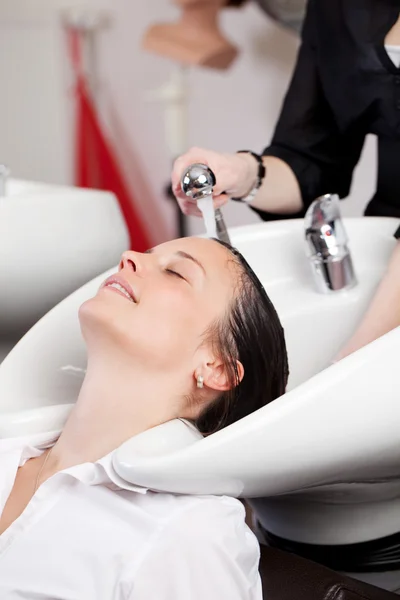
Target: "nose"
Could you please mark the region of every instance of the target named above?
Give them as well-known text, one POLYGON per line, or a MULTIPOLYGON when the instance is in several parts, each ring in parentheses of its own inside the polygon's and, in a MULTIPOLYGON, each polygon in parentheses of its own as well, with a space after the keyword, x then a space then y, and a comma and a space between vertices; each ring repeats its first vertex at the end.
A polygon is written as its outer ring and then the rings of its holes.
POLYGON ((139 262, 139 257, 137 253, 130 251, 125 251, 122 255, 121 260, 118 267, 118 271, 125 269, 134 272, 138 272, 139 262))

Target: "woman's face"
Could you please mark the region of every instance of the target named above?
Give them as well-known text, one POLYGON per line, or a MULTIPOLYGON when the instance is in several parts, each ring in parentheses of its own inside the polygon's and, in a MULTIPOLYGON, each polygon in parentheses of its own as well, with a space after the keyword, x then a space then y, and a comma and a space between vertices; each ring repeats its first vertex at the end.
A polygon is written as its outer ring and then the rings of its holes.
POLYGON ((124 253, 117 273, 103 284, 95 297, 84 303, 80 310, 80 317, 83 334, 89 346, 104 345, 104 340, 109 351, 115 351, 142 363, 145 369, 190 372, 196 365, 198 354, 208 327, 226 314, 234 297, 237 277, 237 268, 228 250, 214 241, 200 238, 184 238, 162 244, 145 254, 130 252, 124 253))

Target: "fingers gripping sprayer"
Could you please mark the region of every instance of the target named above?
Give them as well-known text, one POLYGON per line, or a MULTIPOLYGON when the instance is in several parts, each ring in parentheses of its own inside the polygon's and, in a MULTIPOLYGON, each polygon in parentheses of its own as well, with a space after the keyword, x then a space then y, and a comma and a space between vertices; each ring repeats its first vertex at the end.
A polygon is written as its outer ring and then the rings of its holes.
POLYGON ((206 229, 207 236, 211 238, 216 238, 226 243, 231 244, 222 213, 220 209, 214 209, 213 198, 212 192, 216 181, 215 175, 208 166, 200 163, 194 163, 183 173, 181 180, 181 186, 184 193, 196 201, 198 207, 202 214, 206 229))

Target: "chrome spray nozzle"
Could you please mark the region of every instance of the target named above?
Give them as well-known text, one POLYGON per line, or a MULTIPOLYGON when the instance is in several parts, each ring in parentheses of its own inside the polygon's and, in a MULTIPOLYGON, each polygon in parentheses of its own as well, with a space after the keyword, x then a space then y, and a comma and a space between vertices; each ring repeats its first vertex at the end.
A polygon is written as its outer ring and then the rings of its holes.
MULTIPOLYGON (((212 196, 213 188, 216 182, 215 176, 213 172, 207 165, 200 163, 193 163, 183 174, 181 180, 181 186, 184 193, 189 197, 197 201, 200 209, 203 213, 204 220, 206 221, 206 227, 208 230, 207 221, 204 212, 201 207, 201 201, 209 197, 212 204, 212 196)), ((226 243, 231 244, 222 213, 220 209, 213 209, 214 213, 213 217, 217 238, 226 243)))
POLYGON ((184 193, 188 196, 196 200, 212 195, 212 191, 216 181, 214 173, 207 165, 200 163, 193 164, 183 173, 181 181, 181 186, 184 193))

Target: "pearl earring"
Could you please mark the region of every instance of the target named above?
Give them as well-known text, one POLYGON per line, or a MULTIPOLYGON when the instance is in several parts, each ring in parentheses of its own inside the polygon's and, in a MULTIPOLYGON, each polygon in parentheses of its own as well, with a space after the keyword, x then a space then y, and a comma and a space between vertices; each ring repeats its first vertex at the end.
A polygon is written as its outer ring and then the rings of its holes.
POLYGON ((198 375, 197 378, 197 387, 201 389, 202 387, 203 389, 204 381, 204 377, 202 375, 198 375))

